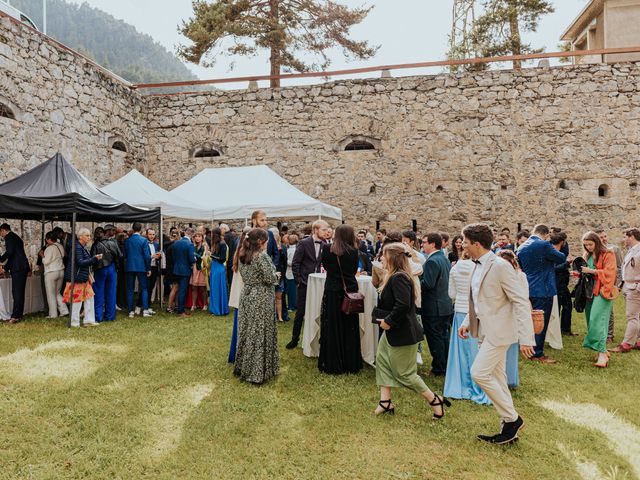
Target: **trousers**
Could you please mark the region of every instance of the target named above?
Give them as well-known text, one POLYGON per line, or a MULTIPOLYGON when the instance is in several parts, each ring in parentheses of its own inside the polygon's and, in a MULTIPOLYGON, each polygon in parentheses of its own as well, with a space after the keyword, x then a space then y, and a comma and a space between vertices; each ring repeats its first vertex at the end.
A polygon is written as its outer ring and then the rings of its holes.
POLYGON ((60 292, 64 279, 64 270, 57 271, 44 273, 44 279, 47 302, 49 311, 48 316, 54 319, 57 315, 64 316, 68 314, 68 309, 62 298, 60 292))
POLYGON ((306 303, 307 285, 299 284, 297 290, 296 307, 296 311, 293 328, 292 335, 292 340, 299 341, 300 336, 302 329, 306 307, 306 303))
POLYGON ((127 304, 129 313, 134 311, 134 292, 136 279, 138 280, 139 288, 139 295, 142 299, 142 304, 143 310, 148 310, 149 306, 149 301, 146 272, 127 272, 127 304))
POLYGON ((640 339, 640 291, 636 290, 625 292, 627 325, 623 342, 633 347, 640 339))
POLYGON ((95 282, 93 286, 95 295, 94 299, 95 311, 95 317, 97 322, 107 321, 111 321, 115 320, 116 314, 117 280, 117 272, 114 263, 99 269, 94 272, 94 276, 95 282))
POLYGON ((518 414, 514 406, 512 397, 508 387, 506 371, 506 355, 510 345, 498 346, 493 345, 485 339, 480 345, 479 350, 471 369, 471 375, 473 379, 482 389, 494 405, 500 417, 503 422, 512 422, 518 419, 518 414))

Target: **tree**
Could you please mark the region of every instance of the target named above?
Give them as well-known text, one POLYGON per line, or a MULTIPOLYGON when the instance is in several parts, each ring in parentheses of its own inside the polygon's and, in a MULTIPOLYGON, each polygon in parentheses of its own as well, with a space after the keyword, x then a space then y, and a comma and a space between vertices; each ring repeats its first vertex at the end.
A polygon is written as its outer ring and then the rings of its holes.
MULTIPOLYGON (((488 0, 483 3, 484 11, 481 16, 476 19, 470 34, 468 43, 470 52, 461 52, 461 47, 451 49, 457 56, 476 51, 485 57, 491 57, 509 55, 517 55, 542 52, 544 49, 534 49, 528 44, 522 42, 521 34, 527 32, 536 32, 541 16, 554 12, 554 8, 549 0, 488 0)), ((513 69, 520 69, 522 61, 517 60, 513 62, 513 69)))
MULTIPOLYGON (((225 53, 231 55, 256 56, 260 49, 268 49, 270 53, 270 76, 278 76, 282 69, 301 72, 325 70, 331 62, 325 52, 332 47, 341 47, 345 56, 366 60, 374 55, 379 47, 372 47, 365 41, 355 41, 348 38, 350 28, 363 21, 373 7, 364 7, 351 9, 332 0, 214 0, 211 4, 204 0, 193 0, 194 17, 183 23, 179 31, 194 43, 188 46, 182 45, 178 47, 178 55, 189 62, 212 66, 215 62, 216 54, 225 53), (303 61, 300 55, 304 50, 322 58, 320 65, 303 61), (232 40, 233 44, 225 48, 221 45, 226 38, 232 40)), ((279 79, 271 79, 271 87, 279 87, 279 79)))

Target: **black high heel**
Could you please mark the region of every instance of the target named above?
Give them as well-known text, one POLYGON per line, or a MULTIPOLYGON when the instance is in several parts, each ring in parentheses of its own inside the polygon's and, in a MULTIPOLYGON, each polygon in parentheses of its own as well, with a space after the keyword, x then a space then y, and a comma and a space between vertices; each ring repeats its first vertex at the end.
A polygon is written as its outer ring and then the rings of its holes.
POLYGON ((444 397, 441 397, 434 393, 434 399, 428 404, 435 407, 442 406, 442 414, 439 415, 433 412, 433 420, 439 420, 443 418, 445 413, 445 409, 444 406, 451 407, 450 401, 444 397))
POLYGON ((379 402, 379 406, 384 410, 380 412, 376 412, 376 415, 390 414, 393 415, 395 414, 395 407, 391 407, 391 399, 387 400, 382 400, 379 402))

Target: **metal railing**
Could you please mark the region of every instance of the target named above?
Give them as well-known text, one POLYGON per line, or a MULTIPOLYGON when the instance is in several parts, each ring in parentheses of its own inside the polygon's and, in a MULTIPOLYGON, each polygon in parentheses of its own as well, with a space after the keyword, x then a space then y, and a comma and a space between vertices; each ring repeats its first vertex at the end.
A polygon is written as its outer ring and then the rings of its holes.
MULTIPOLYGON (((587 50, 564 52, 549 52, 533 54, 475 58, 455 60, 445 60, 413 63, 385 65, 329 71, 284 74, 275 76, 267 75, 260 75, 202 80, 140 84, 135 84, 130 87, 136 89, 146 89, 193 86, 262 81, 276 79, 283 80, 305 78, 332 77, 375 72, 382 72, 397 70, 437 67, 445 67, 509 62, 516 61, 526 61, 540 59, 563 58, 590 56, 600 56, 602 61, 606 55, 640 53, 640 46, 635 47, 615 48, 592 50, 587 50)), ((179 92, 180 94, 197 92, 179 92)), ((171 93, 166 93, 161 95, 171 95, 171 93)))

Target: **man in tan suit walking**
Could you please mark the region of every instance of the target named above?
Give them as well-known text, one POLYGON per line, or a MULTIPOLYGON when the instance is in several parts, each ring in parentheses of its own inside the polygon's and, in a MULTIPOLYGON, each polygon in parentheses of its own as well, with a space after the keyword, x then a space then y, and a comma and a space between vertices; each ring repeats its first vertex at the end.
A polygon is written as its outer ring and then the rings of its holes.
POLYGON ((492 402, 501 417, 502 429, 500 433, 495 435, 478 435, 478 439, 494 444, 509 444, 518 439, 518 431, 523 427, 524 422, 515 409, 507 383, 506 368, 506 354, 510 345, 519 341, 521 352, 529 359, 534 353, 535 340, 528 291, 521 291, 515 270, 509 263, 499 258, 490 250, 493 240, 492 231, 486 224, 473 224, 463 228, 464 246, 476 265, 471 277, 469 301, 469 315, 457 333, 465 340, 468 333, 479 339, 480 347, 471 370, 472 378, 483 390, 492 402))
POLYGON ((609 351, 616 353, 626 353, 635 348, 640 350, 640 230, 636 228, 629 228, 624 233, 624 240, 628 251, 622 263, 622 272, 623 288, 622 290, 626 300, 626 307, 627 325, 623 341, 615 348, 609 351))

